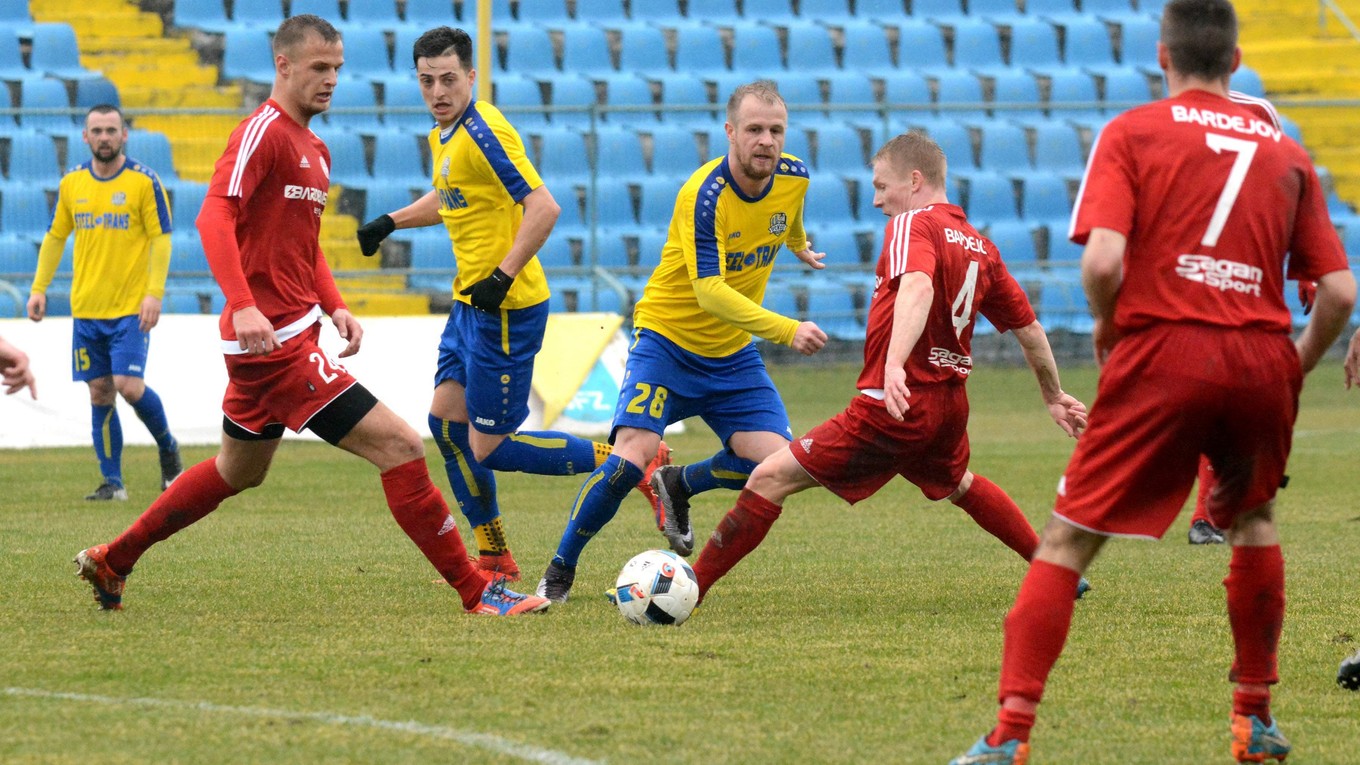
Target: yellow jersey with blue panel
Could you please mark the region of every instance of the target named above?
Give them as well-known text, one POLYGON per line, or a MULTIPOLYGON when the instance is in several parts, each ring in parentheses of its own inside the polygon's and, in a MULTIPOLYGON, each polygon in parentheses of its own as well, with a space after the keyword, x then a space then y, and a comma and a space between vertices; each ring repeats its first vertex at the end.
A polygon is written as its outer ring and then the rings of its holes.
POLYGON ((749 198, 734 182, 726 156, 710 161, 696 171, 679 192, 660 262, 648 281, 634 314, 635 327, 654 331, 690 353, 709 358, 727 357, 750 343, 752 334, 783 345, 791 344, 799 322, 760 307, 777 252, 783 245, 796 253, 808 245, 803 223, 803 205, 810 177, 803 161, 784 153, 764 192, 749 198))
MULTIPOLYGON (((433 185, 439 197, 441 217, 450 235, 458 271, 453 284, 453 299, 470 304, 469 297, 459 294, 461 290, 490 275, 510 250, 523 219, 522 199, 544 183, 527 157, 520 136, 495 106, 473 99, 459 120, 446 130, 435 128, 428 137, 433 159, 433 185)), ((546 301, 550 294, 541 265, 536 257, 530 260, 516 277, 501 308, 519 309, 546 301)))
POLYGON ((45 293, 60 262, 65 242, 74 230, 75 236, 71 306, 74 318, 109 319, 139 314, 145 296, 163 297, 170 253, 169 238, 172 228, 170 208, 163 188, 154 170, 128 157, 120 171, 105 179, 94 174, 91 159, 70 170, 60 182, 52 221, 41 249, 32 292, 45 293))

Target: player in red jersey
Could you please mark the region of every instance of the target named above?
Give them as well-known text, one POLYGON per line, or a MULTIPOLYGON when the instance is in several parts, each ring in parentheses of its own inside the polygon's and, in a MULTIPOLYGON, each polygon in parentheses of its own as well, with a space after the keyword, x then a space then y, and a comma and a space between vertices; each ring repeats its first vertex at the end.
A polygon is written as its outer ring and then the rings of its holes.
POLYGON ((1270 685, 1278 681, 1276 655, 1284 611, 1284 566, 1272 509, 1288 455, 1303 375, 1311 370, 1345 325, 1355 298, 1355 282, 1326 211, 1323 192, 1307 153, 1273 125, 1228 98, 1229 75, 1240 63, 1235 12, 1228 0, 1170 0, 1163 10, 1158 56, 1171 97, 1127 111, 1108 124, 1094 146, 1073 214, 1070 237, 1084 246, 1082 277, 1095 322, 1093 340, 1101 377, 1089 425, 1059 484, 1055 511, 1005 624, 997 726, 954 763, 1023 763, 1044 684, 1065 643, 1073 610, 1061 593, 1073 585, 1110 536, 1159 539, 1177 516, 1194 480, 1199 454, 1208 454, 1219 482, 1209 499, 1209 514, 1234 548, 1225 587, 1235 652, 1231 750, 1240 763, 1285 758, 1291 748, 1270 716, 1270 685), (1319 283, 1311 320, 1295 343, 1283 293, 1285 277, 1319 283))
POLYGON ((117 540, 81 551, 76 558, 79 574, 92 584, 101 608, 120 609, 125 579, 146 549, 211 513, 224 499, 263 483, 285 427, 297 431, 309 429, 327 441, 378 466, 389 509, 400 526, 459 595, 467 612, 502 615, 541 611, 549 605, 546 599, 509 592, 499 580, 488 582, 469 559, 443 497, 429 479, 421 437, 319 348, 320 318, 326 313, 347 345, 339 357, 357 354, 364 332, 341 298, 318 243, 321 216, 328 196, 330 157, 325 144, 307 128, 310 119, 328 109, 344 57, 340 35, 330 23, 307 13, 286 19, 273 38, 276 76, 270 98, 236 128, 216 166, 197 224, 212 271, 228 301, 219 322, 229 381, 224 401, 222 445, 218 455, 187 470, 117 540))
POLYGON ((1020 286, 1008 272, 994 244, 979 234, 968 222, 962 209, 948 202, 945 191, 946 158, 937 144, 923 133, 908 133, 889 140, 873 158, 874 205, 892 218, 885 230, 866 330, 865 363, 856 385, 860 392, 846 410, 764 459, 751 475, 734 508, 722 520, 694 565, 701 599, 711 586, 759 544, 780 514, 786 497, 819 484, 852 504, 871 496, 897 474, 914 484, 932 501, 948 499, 1028 561, 1039 539, 1020 509, 1000 487, 969 471, 968 404, 964 384, 973 370, 970 349, 975 317, 981 312, 1002 332, 1012 329, 1036 378, 1051 418, 1073 438, 1085 427, 1086 407, 1061 389, 1057 367, 1046 336, 1020 286))

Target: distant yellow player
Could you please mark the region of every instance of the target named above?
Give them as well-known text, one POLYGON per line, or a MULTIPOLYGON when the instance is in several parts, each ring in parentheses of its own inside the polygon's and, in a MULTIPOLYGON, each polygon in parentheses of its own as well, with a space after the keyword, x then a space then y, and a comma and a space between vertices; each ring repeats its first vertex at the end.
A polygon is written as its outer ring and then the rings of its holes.
POLYGON ((72 168, 61 180, 52 223, 43 241, 27 307, 29 318, 38 323, 46 314, 46 292, 61 260, 67 237, 76 232, 71 299, 74 326, 72 350, 73 379, 88 383, 92 410, 92 439, 104 480, 86 500, 104 501, 128 499, 121 472, 122 432, 115 404, 115 393, 124 398, 157 441, 163 490, 183 471, 180 455, 159 396, 144 383, 150 330, 158 323, 171 251, 171 217, 166 195, 154 170, 123 154, 128 132, 120 110, 112 105, 96 105, 88 111, 83 135, 93 158, 72 168))

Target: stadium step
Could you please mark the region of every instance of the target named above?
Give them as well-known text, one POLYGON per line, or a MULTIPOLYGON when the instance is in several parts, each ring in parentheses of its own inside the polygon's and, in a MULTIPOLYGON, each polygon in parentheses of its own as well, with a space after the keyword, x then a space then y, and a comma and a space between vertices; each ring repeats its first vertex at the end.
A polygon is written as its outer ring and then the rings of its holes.
MULTIPOLYGON (((338 280, 340 290, 350 311, 361 319, 377 316, 420 315, 430 314, 430 301, 426 295, 417 295, 401 292, 374 292, 350 289, 346 284, 346 280, 338 280)), ((406 289, 404 283, 398 290, 406 289)))

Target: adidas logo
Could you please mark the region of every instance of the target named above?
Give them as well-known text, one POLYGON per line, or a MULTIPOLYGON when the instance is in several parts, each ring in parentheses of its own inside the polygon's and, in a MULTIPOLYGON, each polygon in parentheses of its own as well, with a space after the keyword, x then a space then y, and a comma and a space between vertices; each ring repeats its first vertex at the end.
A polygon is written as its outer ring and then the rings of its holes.
POLYGON ((311 165, 309 161, 304 154, 301 158, 299 165, 299 168, 304 169, 310 169, 311 165))
POLYGON ((799 441, 800 445, 806 453, 810 453, 813 442, 813 438, 804 438, 799 441))
POLYGON ((456 524, 452 515, 447 515, 437 535, 438 536, 442 536, 447 534, 456 528, 456 524))

